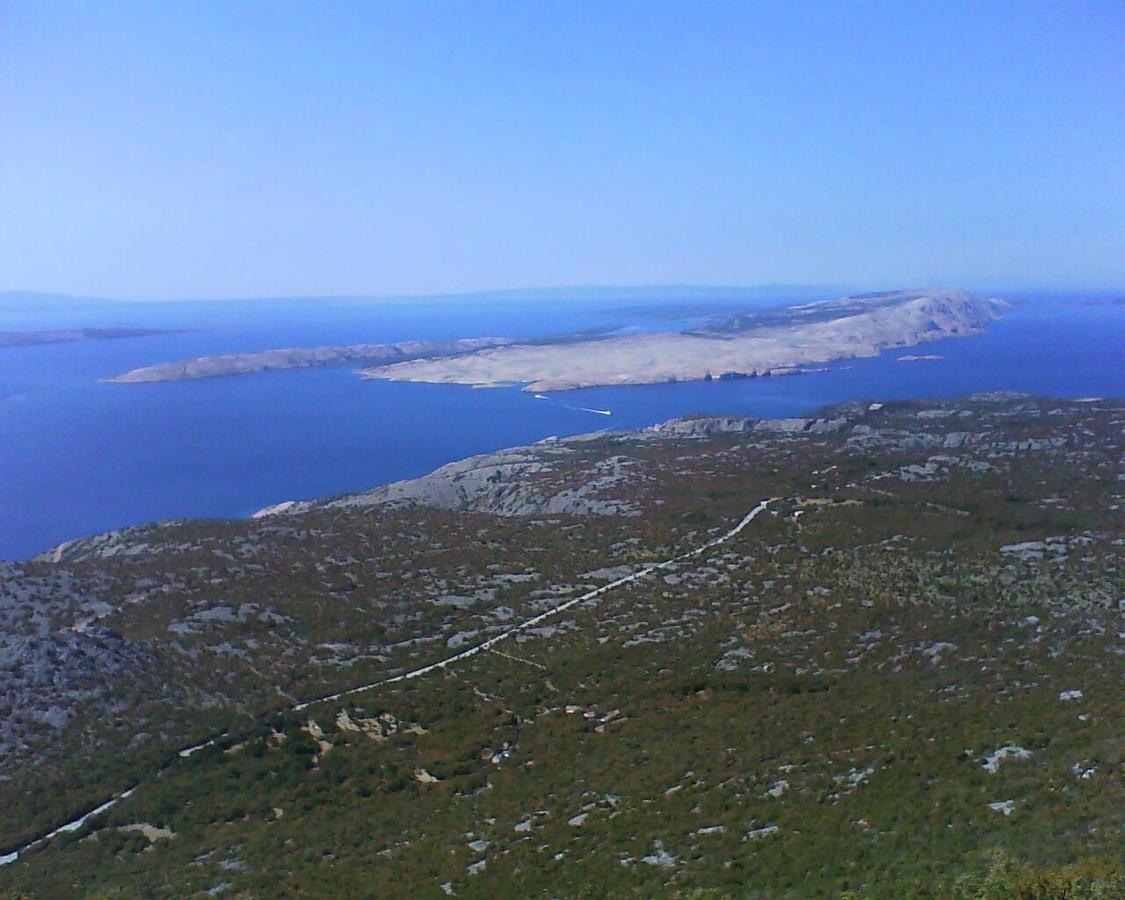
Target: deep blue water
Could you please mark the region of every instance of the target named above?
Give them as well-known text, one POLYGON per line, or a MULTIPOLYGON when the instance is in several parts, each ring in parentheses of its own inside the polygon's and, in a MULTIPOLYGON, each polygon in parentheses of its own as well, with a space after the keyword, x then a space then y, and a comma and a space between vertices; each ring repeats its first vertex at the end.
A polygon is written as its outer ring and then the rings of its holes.
POLYGON ((642 322, 592 302, 455 304, 429 301, 408 304, 288 301, 110 305, 0 313, 0 329, 122 325, 198 329, 153 337, 0 349, 0 558, 22 559, 61 541, 131 524, 166 518, 241 516, 280 500, 330 495, 422 474, 446 462, 492 449, 604 428, 633 428, 696 411, 776 416, 801 415, 827 403, 858 398, 942 397, 983 390, 1007 389, 1066 396, 1125 396, 1125 307, 1040 304, 1018 307, 983 334, 833 365, 828 372, 791 377, 589 390, 559 394, 544 402, 515 389, 487 389, 361 381, 346 367, 288 371, 210 380, 150 385, 106 385, 97 379, 141 365, 205 354, 293 346, 481 335, 546 334, 585 328, 666 329, 668 322, 642 322), (942 354, 938 361, 898 362, 905 353, 942 354), (612 409, 605 417, 569 407, 612 409))

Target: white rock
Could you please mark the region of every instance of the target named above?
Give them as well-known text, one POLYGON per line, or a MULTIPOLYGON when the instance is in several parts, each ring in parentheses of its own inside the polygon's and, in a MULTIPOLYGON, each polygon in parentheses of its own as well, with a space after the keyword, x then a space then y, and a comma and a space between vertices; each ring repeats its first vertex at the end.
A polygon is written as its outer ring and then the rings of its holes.
POLYGON ((654 853, 648 856, 642 857, 640 861, 650 865, 668 868, 674 867, 679 860, 666 852, 662 842, 656 841, 654 845, 654 853))
POLYGON ((999 770, 1000 763, 1006 758, 1010 758, 1018 760, 1025 760, 1031 758, 1031 752, 1023 748, 1013 745, 1007 745, 996 750, 991 754, 987 756, 982 764, 983 768, 987 771, 994 774, 999 770))

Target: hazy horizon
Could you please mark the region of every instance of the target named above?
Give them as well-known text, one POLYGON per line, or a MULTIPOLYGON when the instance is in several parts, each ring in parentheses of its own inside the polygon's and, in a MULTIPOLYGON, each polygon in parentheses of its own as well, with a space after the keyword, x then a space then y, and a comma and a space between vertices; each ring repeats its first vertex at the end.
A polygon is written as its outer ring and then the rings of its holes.
POLYGON ((1111 2, 998 4, 881 2, 829 6, 777 3, 733 4, 458 3, 274 5, 12 2, 0 6, 0 289, 139 299, 445 295, 544 285, 850 285, 860 289, 946 285, 981 290, 1119 290, 1125 242, 1124 6, 1111 2))
POLYGON ((382 302, 497 299, 502 300, 554 301, 569 299, 584 300, 676 300, 723 303, 748 302, 773 298, 794 302, 816 298, 835 299, 868 292, 955 289, 962 289, 976 295, 993 294, 1002 298, 1006 294, 1015 299, 1037 297, 1047 300, 1072 298, 1076 300, 1111 299, 1125 292, 1125 288, 1113 285, 1068 288, 1059 286, 1023 287, 1010 285, 1008 289, 986 290, 979 287, 946 284, 886 285, 872 283, 857 286, 789 284, 742 285, 718 284, 667 283, 663 284, 567 284, 524 287, 519 286, 430 293, 381 294, 377 293, 236 296, 219 294, 214 296, 125 297, 95 296, 47 291, 0 288, 0 301, 37 298, 46 301, 71 301, 127 305, 160 304, 285 302, 382 302))

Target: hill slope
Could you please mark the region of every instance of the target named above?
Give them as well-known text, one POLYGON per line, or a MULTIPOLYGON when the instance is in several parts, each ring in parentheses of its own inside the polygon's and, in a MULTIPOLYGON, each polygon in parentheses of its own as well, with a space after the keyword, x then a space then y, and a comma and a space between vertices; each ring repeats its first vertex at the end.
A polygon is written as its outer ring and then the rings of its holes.
POLYGON ((455 465, 423 479, 240 522, 170 522, 65 545, 48 558, 2 570, 0 793, 6 811, 0 847, 15 848, 131 787, 132 793, 73 832, 28 849, 0 871, 0 885, 37 896, 187 895, 216 889, 257 895, 498 896, 691 893, 833 896, 850 889, 882 897, 949 890, 957 878, 983 879, 1000 854, 1023 865, 1085 865, 1067 878, 1109 881, 1119 854, 1121 661, 1116 645, 1122 589, 1120 481, 1125 403, 990 396, 929 403, 849 404, 803 420, 685 419, 637 433, 550 442, 455 465), (387 681, 456 658, 417 677, 387 681))

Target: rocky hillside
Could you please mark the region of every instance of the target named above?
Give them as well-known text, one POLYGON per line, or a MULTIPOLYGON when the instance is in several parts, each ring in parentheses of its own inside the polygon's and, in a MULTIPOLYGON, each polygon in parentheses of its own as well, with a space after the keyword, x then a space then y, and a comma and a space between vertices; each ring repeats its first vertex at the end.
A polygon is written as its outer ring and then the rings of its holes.
POLYGON ((639 432, 544 442, 447 466, 427 477, 347 497, 274 509, 246 522, 169 522, 70 543, 36 561, 0 568, 0 870, 0 887, 22 896, 360 893, 384 896, 674 895, 969 896, 982 885, 1032 881, 1111 886, 1120 876, 1120 627, 1124 403, 986 395, 953 401, 843 404, 806 419, 688 418, 639 432), (38 844, 34 839, 117 798, 75 829, 38 844))

